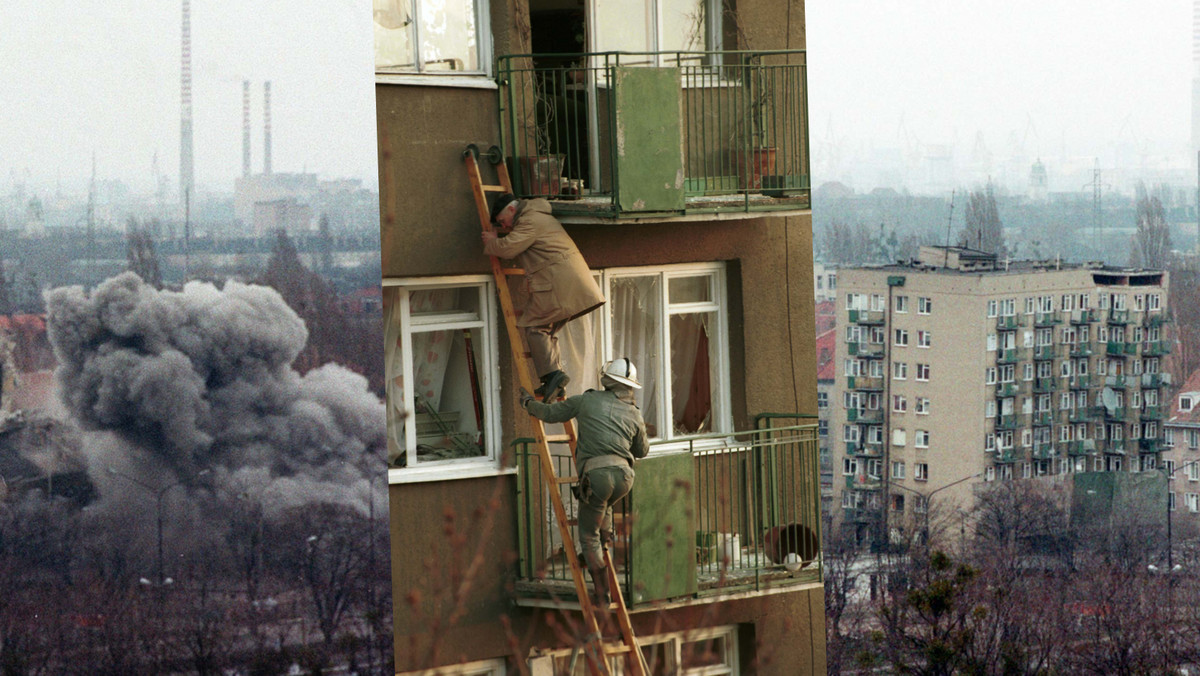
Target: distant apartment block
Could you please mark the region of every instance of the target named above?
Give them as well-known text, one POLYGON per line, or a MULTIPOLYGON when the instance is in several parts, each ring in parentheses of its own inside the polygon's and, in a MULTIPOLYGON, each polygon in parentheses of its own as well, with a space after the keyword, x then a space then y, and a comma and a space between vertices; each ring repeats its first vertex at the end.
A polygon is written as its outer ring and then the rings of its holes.
POLYGON ((829 402, 829 430, 834 466, 834 525, 853 529, 861 541, 885 542, 928 511, 932 501, 949 510, 971 508, 972 484, 1088 471, 1133 472, 1159 469, 1168 407, 1164 358, 1168 353, 1167 273, 1045 261, 1001 261, 991 254, 963 248, 925 246, 911 263, 840 270, 837 294, 836 374, 829 402))
POLYGON ((1184 516, 1178 522, 1191 525, 1192 530, 1200 526, 1200 371, 1196 371, 1180 386, 1171 404, 1171 413, 1165 425, 1163 468, 1168 477, 1170 509, 1184 516))

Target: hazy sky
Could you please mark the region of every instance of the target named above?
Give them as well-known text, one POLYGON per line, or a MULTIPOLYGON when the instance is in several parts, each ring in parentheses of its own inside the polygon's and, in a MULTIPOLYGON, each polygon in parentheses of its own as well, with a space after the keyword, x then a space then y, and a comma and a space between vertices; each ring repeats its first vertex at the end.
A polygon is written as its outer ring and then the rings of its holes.
POLYGON ((992 153, 1006 151, 1013 137, 1025 141, 1025 153, 1059 156, 1065 143, 1068 155, 1098 155, 1120 140, 1146 145, 1153 151, 1185 154, 1189 137, 1192 7, 1188 0, 904 0, 809 0, 806 5, 812 139, 818 151, 830 137, 843 145, 901 146, 901 121, 918 143, 973 143, 979 130, 992 153))
MULTIPOLYGON (((29 172, 34 184, 52 183, 60 175, 65 187, 75 188, 87 181, 92 150, 96 153, 99 177, 120 179, 141 190, 151 186, 151 165, 157 150, 160 170, 177 186, 180 126, 180 0, 114 0, 85 4, 61 0, 4 0, 0 63, 0 192, 10 190, 12 172, 29 172)), ((191 10, 196 184, 230 191, 242 167, 242 80, 251 79, 253 171, 262 171, 262 81, 272 80, 273 169, 278 172, 309 170, 327 177, 354 177, 377 183, 371 8, 367 0, 193 0, 191 10)))

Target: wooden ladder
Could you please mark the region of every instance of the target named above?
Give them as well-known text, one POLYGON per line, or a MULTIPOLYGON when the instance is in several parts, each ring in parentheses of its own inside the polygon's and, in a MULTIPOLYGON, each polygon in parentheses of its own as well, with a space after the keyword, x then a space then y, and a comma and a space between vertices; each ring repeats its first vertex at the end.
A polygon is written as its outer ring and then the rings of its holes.
MULTIPOLYGON (((560 485, 577 482, 577 477, 557 478, 548 444, 566 442, 574 459, 576 443, 575 426, 572 420, 563 423, 565 435, 551 437, 546 434, 544 423, 531 415, 544 485, 549 495, 587 631, 583 653, 591 676, 612 676, 608 658, 623 653, 631 676, 647 676, 648 670, 643 654, 638 647, 611 555, 607 546, 604 552, 610 592, 613 600, 608 609, 615 611, 621 638, 620 644, 605 643, 585 580, 560 492, 560 485)), ((520 386, 531 393, 534 389, 533 365, 517 323, 507 277, 525 274, 521 268, 503 267, 499 258, 491 256, 491 265, 513 354, 513 366, 520 386)), ((511 193, 511 181, 499 147, 492 146, 486 156, 496 169, 497 185, 483 184, 479 166, 479 148, 472 143, 462 152, 483 232, 492 230, 487 193, 511 193)))

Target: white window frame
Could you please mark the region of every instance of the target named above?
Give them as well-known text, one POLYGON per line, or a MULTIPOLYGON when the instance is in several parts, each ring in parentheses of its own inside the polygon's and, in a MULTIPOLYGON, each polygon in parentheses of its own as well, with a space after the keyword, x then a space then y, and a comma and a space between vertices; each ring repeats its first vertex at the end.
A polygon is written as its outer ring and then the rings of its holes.
POLYGON ((932 307, 932 299, 929 297, 918 297, 917 314, 924 315, 930 315, 932 307))
MULTIPOLYGON (((656 405, 661 419, 647 422, 655 424, 657 435, 652 439, 651 455, 659 455, 678 451, 685 446, 688 438, 732 433, 731 374, 728 332, 728 308, 726 266, 722 263, 695 263, 673 265, 611 268, 597 270, 606 297, 611 297, 611 282, 622 277, 659 277, 659 346, 659 373, 648 372, 648 365, 638 365, 640 380, 644 383, 652 379, 658 380, 656 405), (714 384, 712 426, 711 432, 675 435, 670 417, 671 387, 670 360, 670 318, 673 314, 716 313, 716 335, 709 338, 717 361, 713 370, 724 382, 714 384), (669 303, 670 279, 702 276, 712 276, 713 300, 691 303, 669 303)), ((625 355, 614 354, 612 350, 613 334, 612 313, 615 307, 611 300, 597 314, 601 321, 601 344, 598 348, 602 363, 625 355)), ((696 448, 725 446, 726 440, 713 439, 697 444, 696 448)), ((643 390, 635 390, 635 397, 645 396, 643 390)))
POLYGON ((891 478, 900 479, 905 479, 906 471, 905 462, 901 460, 902 461, 892 461, 892 467, 891 478))
POLYGON ((896 295, 894 299, 895 312, 904 314, 908 313, 909 303, 909 297, 905 295, 896 295))
POLYGON ((929 382, 931 372, 930 365, 926 363, 916 363, 916 381, 921 382, 929 382))
MULTIPOLYGON (((399 67, 376 67, 376 84, 423 85, 445 87, 459 87, 496 89, 497 85, 492 76, 493 55, 492 50, 492 32, 490 22, 491 13, 489 0, 472 0, 475 14, 475 37, 478 66, 476 70, 448 71, 439 70, 431 71, 422 69, 422 59, 417 57, 415 70, 403 70, 399 67)), ((413 26, 412 40, 415 51, 419 52, 421 43, 421 21, 419 15, 422 0, 390 0, 394 4, 403 4, 411 7, 415 18, 410 18, 413 26)))
POLYGON ((916 448, 929 448, 930 433, 926 430, 919 429, 915 431, 914 444, 916 448))
POLYGON ((898 328, 893 330, 894 346, 901 347, 907 347, 909 344, 909 333, 907 329, 902 329, 898 328))
POLYGON ((476 661, 468 663, 433 668, 409 672, 398 672, 398 676, 506 676, 508 673, 505 659, 499 658, 476 661))
POLYGON ((930 399, 925 397, 916 397, 915 412, 919 415, 928 415, 930 412, 930 399))
MULTIPOLYGON (((389 288, 397 289, 396 307, 393 311, 395 318, 409 328, 400 333, 400 359, 404 384, 415 382, 411 360, 405 356, 412 354, 413 320, 403 321, 409 317, 409 296, 410 292, 451 288, 474 287, 481 293, 480 310, 482 316, 473 319, 467 317, 447 318, 440 321, 419 321, 414 325, 425 331, 468 328, 481 330, 480 343, 475 347, 478 356, 477 370, 480 380, 481 405, 484 411, 484 454, 477 457, 444 460, 419 464, 415 457, 416 425, 405 425, 406 437, 401 451, 409 454, 408 467, 388 469, 389 484, 397 484, 481 477, 515 473, 516 467, 501 467, 501 431, 499 398, 500 380, 498 361, 494 355, 498 354, 496 297, 493 278, 487 274, 432 278, 389 278, 382 281, 386 293, 389 288)), ((411 400, 401 405, 403 410, 414 410, 411 400)), ((406 399, 411 396, 412 386, 405 389, 406 399)))
POLYGON ((892 380, 907 380, 908 364, 905 362, 892 362, 893 366, 892 371, 892 380))
POLYGON ((914 481, 928 481, 929 477, 929 463, 919 462, 914 464, 914 481))
MULTIPOLYGON (((638 637, 637 642, 642 649, 660 645, 665 646, 670 655, 666 669, 671 673, 680 676, 740 676, 741 672, 738 645, 738 628, 735 624, 724 626, 696 629, 638 637), (723 638, 725 643, 724 664, 682 668, 682 658, 685 644, 712 640, 717 638, 723 638)), ((625 663, 623 657, 615 656, 609 659, 610 672, 615 676, 626 676, 625 663)), ((574 651, 570 649, 563 649, 547 653, 550 659, 556 661, 570 658, 574 651)), ((549 673, 558 673, 557 666, 552 661, 549 673)), ((856 496, 850 499, 851 507, 858 502, 860 498, 856 496)), ((842 505, 846 506, 845 496, 842 505)), ((581 656, 578 663, 582 664, 581 656)), ((534 673, 543 673, 535 670, 534 673)))

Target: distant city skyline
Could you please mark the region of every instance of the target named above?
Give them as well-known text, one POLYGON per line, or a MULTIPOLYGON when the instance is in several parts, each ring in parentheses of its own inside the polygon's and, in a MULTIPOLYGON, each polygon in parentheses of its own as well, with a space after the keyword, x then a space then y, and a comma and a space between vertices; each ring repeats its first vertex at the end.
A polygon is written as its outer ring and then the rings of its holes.
POLYGON ((1106 171, 1124 165, 1129 182, 1142 172, 1149 180, 1196 181, 1191 145, 1192 0, 1152 0, 1134 5, 1116 0, 1062 0, 1052 3, 1023 0, 952 3, 917 0, 905 3, 883 3, 861 0, 807 3, 811 129, 814 186, 832 180, 851 180, 861 193, 900 180, 928 186, 939 182, 926 175, 906 175, 894 168, 870 168, 872 162, 904 167, 903 156, 950 155, 953 168, 968 175, 954 176, 944 187, 992 176, 994 180, 1025 181, 1030 165, 1040 157, 1047 165, 1052 189, 1080 189, 1076 176, 1097 164, 1106 171), (978 160, 977 147, 984 150, 994 166, 978 160), (1020 159, 1018 166, 1003 166, 1010 159, 1020 159))
MULTIPOLYGON (((173 195, 178 187, 180 139, 180 1, 144 4, 125 0, 81 9, 68 3, 10 0, 5 9, 6 35, 0 43, 0 92, 9 109, 0 119, 0 194, 9 193, 15 180, 24 181, 30 190, 44 190, 59 185, 67 193, 86 191, 94 151, 98 181, 122 181, 137 193, 153 191, 155 154, 160 175, 167 175, 173 195)), ((234 179, 242 175, 242 82, 251 81, 252 171, 263 171, 263 81, 271 81, 272 163, 274 172, 313 172, 324 178, 355 178, 374 188, 377 184, 373 54, 370 7, 354 0, 296 4, 277 0, 225 3, 192 0, 191 15, 196 191, 232 192, 234 179)))

